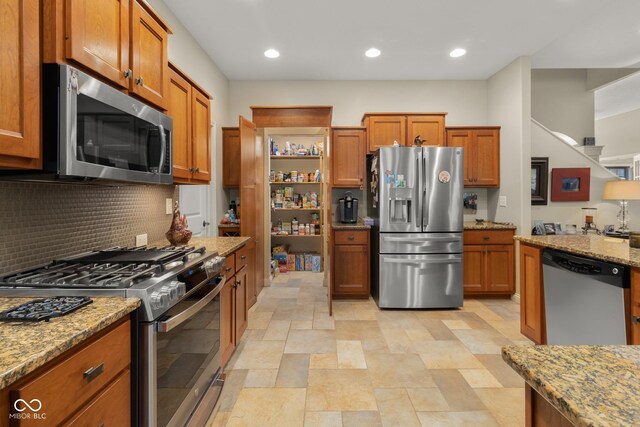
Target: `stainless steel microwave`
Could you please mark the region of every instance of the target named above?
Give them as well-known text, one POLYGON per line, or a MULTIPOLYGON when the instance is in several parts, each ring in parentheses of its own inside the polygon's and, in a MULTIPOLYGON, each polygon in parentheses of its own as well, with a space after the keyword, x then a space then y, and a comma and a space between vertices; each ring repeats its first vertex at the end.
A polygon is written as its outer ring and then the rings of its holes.
POLYGON ((172 119, 163 113, 83 72, 67 65, 47 64, 43 68, 43 169, 62 180, 85 181, 101 180, 161 184, 172 184, 172 119))

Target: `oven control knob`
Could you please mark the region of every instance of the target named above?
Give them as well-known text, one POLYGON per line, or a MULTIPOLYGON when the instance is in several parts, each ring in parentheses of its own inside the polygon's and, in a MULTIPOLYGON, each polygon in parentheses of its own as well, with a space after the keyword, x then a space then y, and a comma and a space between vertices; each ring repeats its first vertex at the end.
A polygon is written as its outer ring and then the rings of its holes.
POLYGON ((168 286, 162 286, 159 292, 161 296, 166 296, 167 300, 170 302, 177 300, 177 289, 172 289, 168 286))
POLYGON ((209 276, 213 276, 219 274, 223 270, 226 265, 226 257, 217 256, 207 261, 203 264, 209 276))
POLYGON ((177 281, 172 281, 169 285, 169 289, 171 290, 175 289, 177 293, 177 298, 181 298, 186 292, 186 287, 184 283, 176 280, 177 281))
POLYGON ((168 304, 168 297, 166 294, 159 292, 153 292, 150 296, 150 303, 152 308, 157 310, 166 307, 168 304))

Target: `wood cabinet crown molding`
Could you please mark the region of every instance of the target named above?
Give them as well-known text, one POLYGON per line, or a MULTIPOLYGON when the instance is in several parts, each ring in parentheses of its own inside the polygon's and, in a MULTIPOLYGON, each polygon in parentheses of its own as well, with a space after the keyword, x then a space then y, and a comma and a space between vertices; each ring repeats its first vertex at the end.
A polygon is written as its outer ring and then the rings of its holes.
POLYGON ((282 127, 331 127, 332 115, 333 106, 250 106, 252 113, 252 122, 259 128, 282 127))
POLYGON ((448 115, 448 112, 365 112, 361 118, 361 122, 364 123, 365 119, 369 116, 429 116, 433 115, 436 116, 441 115, 445 116, 448 115))

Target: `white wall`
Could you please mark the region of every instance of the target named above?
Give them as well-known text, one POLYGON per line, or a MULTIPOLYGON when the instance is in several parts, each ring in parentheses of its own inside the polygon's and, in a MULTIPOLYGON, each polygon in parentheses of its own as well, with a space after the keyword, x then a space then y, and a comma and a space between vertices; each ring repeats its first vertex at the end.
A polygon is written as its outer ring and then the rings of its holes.
POLYGON ((563 133, 571 137, 582 145, 584 137, 591 137, 595 136, 594 127, 595 101, 594 93, 588 90, 587 69, 536 69, 531 71, 531 86, 532 90, 531 101, 532 117, 549 129, 563 133))
POLYGON ((640 152, 640 109, 597 120, 595 122, 595 134, 598 145, 604 145, 601 157, 616 156, 640 152))
MULTIPOLYGON (((611 201, 602 201, 602 195, 605 183, 616 178, 601 166, 555 137, 545 128, 533 122, 532 127, 532 144, 531 157, 549 157, 549 201, 547 206, 532 206, 532 220, 542 220, 546 222, 559 222, 563 224, 576 224, 579 228, 582 224, 581 207, 597 207, 597 225, 600 229, 606 224, 618 225, 616 217, 619 210, 618 202, 611 201), (551 172, 553 168, 571 168, 573 167, 587 167, 591 168, 590 197, 589 202, 551 202, 551 172)), ((640 202, 630 202, 629 206, 631 214, 630 229, 640 229, 640 202)), ((534 226, 532 222, 530 228, 534 226)))
POLYGON ((447 125, 485 125, 498 123, 487 123, 486 104, 487 88, 486 81, 231 81, 229 115, 225 125, 237 126, 239 114, 251 119, 250 105, 333 105, 333 125, 359 125, 364 112, 403 111, 418 112, 441 111, 449 113, 446 118, 447 125))
MULTIPOLYGON (((211 120, 215 125, 212 129, 212 179, 209 187, 212 194, 211 201, 211 224, 216 225, 228 204, 225 193, 221 190, 222 174, 222 167, 221 126, 228 116, 229 94, 229 81, 214 62, 209 57, 188 31, 169 9, 162 0, 146 0, 151 6, 172 28, 174 32, 169 38, 168 49, 169 60, 188 75, 213 97, 211 120)), ((212 232, 215 233, 215 227, 212 227, 212 232)))

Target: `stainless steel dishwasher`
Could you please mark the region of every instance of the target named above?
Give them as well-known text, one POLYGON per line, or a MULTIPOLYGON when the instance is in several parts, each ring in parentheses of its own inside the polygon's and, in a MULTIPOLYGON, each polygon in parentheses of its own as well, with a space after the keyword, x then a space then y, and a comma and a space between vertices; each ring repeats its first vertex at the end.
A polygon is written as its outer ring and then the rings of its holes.
POLYGON ((627 343, 626 332, 624 289, 630 287, 629 269, 624 266, 545 248, 542 256, 547 339, 547 344, 572 345, 623 345, 627 343))

